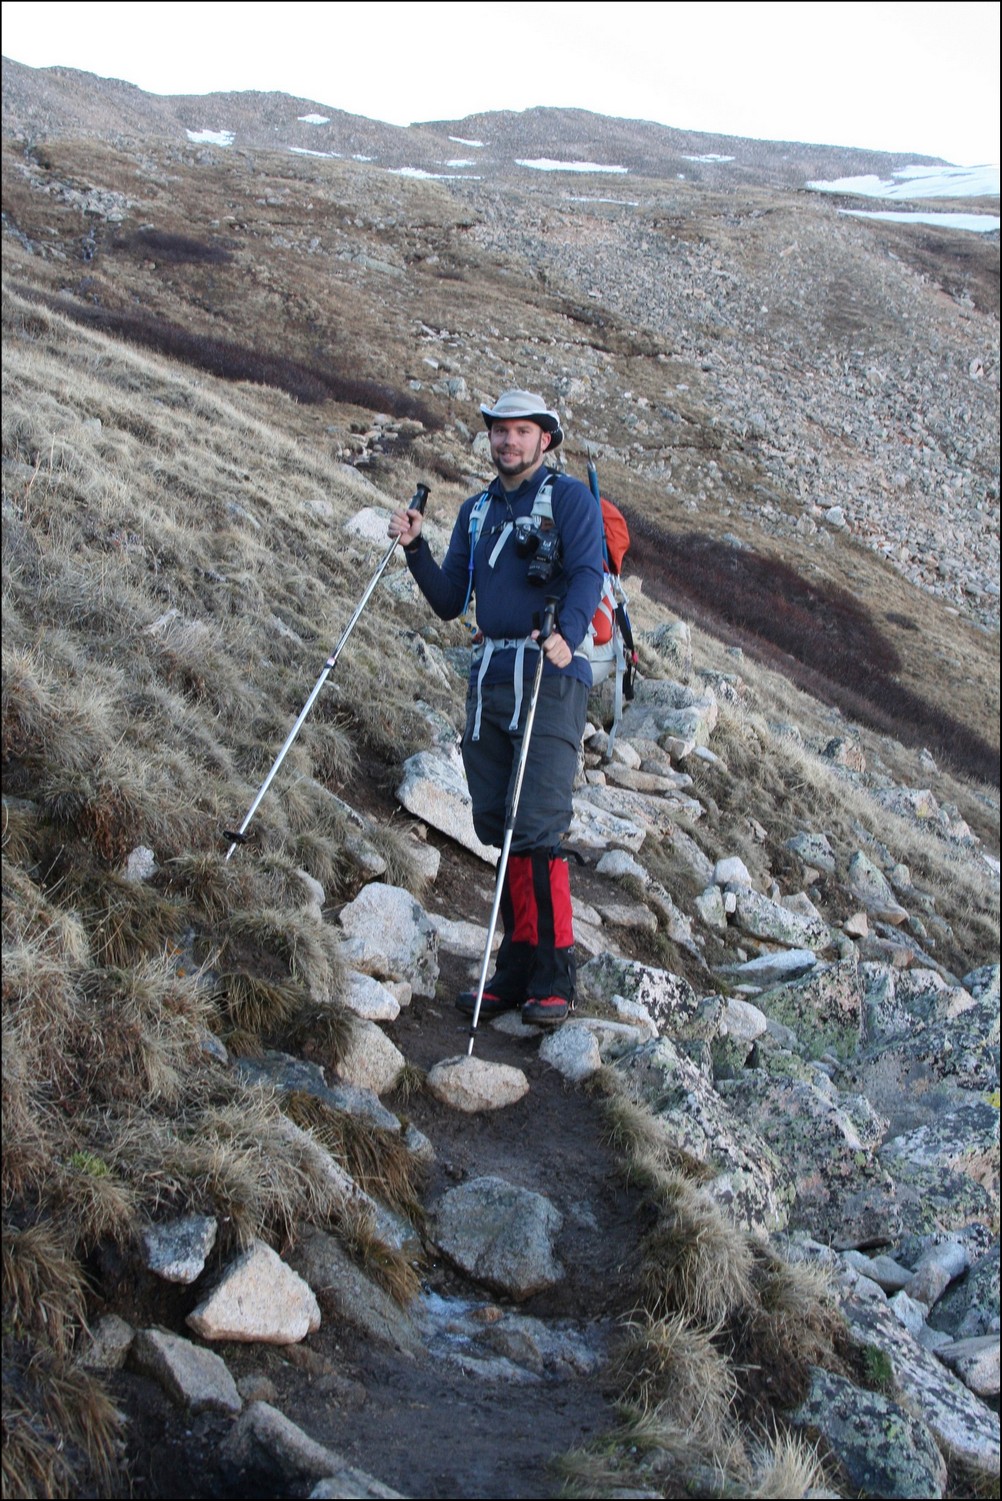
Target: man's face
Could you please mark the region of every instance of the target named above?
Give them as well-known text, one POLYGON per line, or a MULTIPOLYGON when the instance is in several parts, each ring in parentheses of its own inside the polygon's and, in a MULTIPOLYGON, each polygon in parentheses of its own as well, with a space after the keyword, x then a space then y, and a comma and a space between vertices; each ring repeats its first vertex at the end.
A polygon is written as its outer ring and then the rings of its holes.
POLYGON ((550 445, 551 435, 530 419, 495 420, 490 426, 490 443, 492 459, 503 483, 510 480, 519 484, 541 464, 543 454, 550 445))

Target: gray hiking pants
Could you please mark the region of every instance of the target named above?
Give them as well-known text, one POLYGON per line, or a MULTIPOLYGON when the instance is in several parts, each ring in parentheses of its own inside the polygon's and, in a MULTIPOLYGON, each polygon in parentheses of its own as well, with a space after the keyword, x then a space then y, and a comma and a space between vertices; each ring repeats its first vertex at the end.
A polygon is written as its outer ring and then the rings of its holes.
MULTIPOLYGON (((572 792, 587 712, 588 686, 578 679, 544 675, 541 684, 511 846, 513 854, 555 850, 570 827, 572 815, 572 792)), ((508 728, 514 714, 515 694, 512 682, 483 684, 479 739, 471 739, 478 705, 475 681, 468 692, 462 754, 472 799, 474 830, 482 842, 499 847, 503 843, 508 804, 513 786, 531 694, 526 683, 517 730, 508 728)))

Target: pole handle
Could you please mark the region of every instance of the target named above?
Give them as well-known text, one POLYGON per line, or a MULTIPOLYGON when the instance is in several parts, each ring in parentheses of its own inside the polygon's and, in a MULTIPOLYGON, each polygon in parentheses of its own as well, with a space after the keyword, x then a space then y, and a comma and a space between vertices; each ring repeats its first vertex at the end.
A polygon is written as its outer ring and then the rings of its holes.
POLYGON ((429 487, 422 483, 418 483, 415 493, 407 509, 410 510, 415 510, 424 515, 426 505, 429 493, 429 487))
POLYGON ((559 602, 555 597, 546 599, 542 620, 537 639, 540 646, 553 633, 557 606, 559 602))

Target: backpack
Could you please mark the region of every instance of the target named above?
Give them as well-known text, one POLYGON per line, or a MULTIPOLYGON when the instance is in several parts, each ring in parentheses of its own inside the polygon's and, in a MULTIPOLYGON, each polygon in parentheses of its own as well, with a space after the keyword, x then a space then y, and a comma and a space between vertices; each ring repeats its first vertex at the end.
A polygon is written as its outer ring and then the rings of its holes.
POLYGON ((585 653, 591 659, 593 684, 598 685, 615 674, 613 723, 605 756, 610 756, 622 717, 623 703, 634 698, 634 679, 638 658, 627 606, 627 599, 620 576, 630 540, 627 522, 617 507, 599 492, 595 465, 589 460, 589 484, 602 512, 605 573, 601 600, 590 627, 590 646, 586 643, 585 653))
MULTIPOLYGON (((634 697, 634 677, 638 658, 620 575, 630 540, 627 522, 617 507, 599 493, 597 475, 594 464, 589 460, 589 484, 601 511, 603 527, 604 580, 601 598, 589 628, 589 634, 578 650, 591 662, 593 683, 597 686, 615 674, 614 695, 614 717, 606 754, 611 754, 622 716, 623 702, 634 697)), ((535 524, 553 524, 551 490, 554 476, 550 475, 541 485, 534 500, 530 518, 535 524)), ((466 606, 471 599, 473 554, 484 516, 489 506, 489 494, 485 491, 472 510, 470 518, 470 585, 467 592, 466 606)))

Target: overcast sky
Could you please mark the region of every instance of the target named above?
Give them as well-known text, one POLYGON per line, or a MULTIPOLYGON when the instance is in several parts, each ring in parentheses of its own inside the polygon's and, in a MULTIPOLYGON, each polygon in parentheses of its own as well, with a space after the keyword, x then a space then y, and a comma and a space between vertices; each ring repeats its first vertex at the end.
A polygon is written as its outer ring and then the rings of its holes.
POLYGON ((253 89, 282 92, 396 124, 541 105, 580 107, 606 114, 725 134, 845 145, 937 156, 962 165, 999 161, 999 7, 997 0, 812 3, 728 3, 607 3, 603 0, 540 4, 356 3, 191 0, 101 3, 97 0, 3 0, 3 55, 32 66, 63 65, 125 80, 151 92, 170 94, 253 89))

